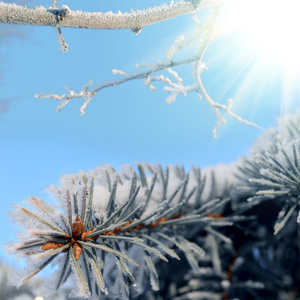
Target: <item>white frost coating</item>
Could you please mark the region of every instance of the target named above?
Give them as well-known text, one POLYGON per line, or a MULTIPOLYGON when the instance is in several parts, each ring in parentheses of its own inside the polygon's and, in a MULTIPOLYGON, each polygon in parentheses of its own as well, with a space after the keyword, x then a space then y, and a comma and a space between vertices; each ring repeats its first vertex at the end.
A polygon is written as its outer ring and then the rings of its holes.
POLYGON ((166 55, 169 59, 173 59, 172 58, 175 53, 180 51, 182 47, 181 48, 181 43, 184 41, 185 37, 182 33, 180 36, 178 36, 173 44, 168 50, 166 55))
POLYGON ((146 256, 146 263, 147 265, 150 278, 150 282, 152 290, 154 291, 158 291, 159 289, 159 285, 158 276, 155 269, 155 265, 154 267, 153 264, 149 256, 146 256))
MULTIPOLYGON (((95 12, 69 11, 68 15, 62 20, 59 21, 59 27, 87 28, 100 29, 133 29, 138 32, 138 30, 148 25, 171 19, 181 15, 187 14, 197 10, 222 5, 222 0, 202 0, 186 1, 182 0, 174 3, 166 4, 148 9, 122 13, 120 12, 116 13, 110 12, 105 13, 101 12, 95 12)), ((54 14, 50 12, 44 7, 29 8, 22 6, 0 2, 0 22, 5 23, 50 26, 58 26, 57 20, 54 14)))
POLYGON ((272 128, 265 130, 254 142, 249 151, 250 151, 251 154, 254 155, 258 153, 263 153, 276 143, 277 138, 279 133, 277 129, 273 128, 272 128))
MULTIPOLYGON (((70 258, 69 262, 73 272, 72 271, 73 280, 71 280, 75 283, 73 285, 74 287, 69 295, 69 298, 74 297, 80 298, 83 299, 89 299, 90 297, 85 291, 82 281, 81 281, 77 271, 74 263, 70 256, 70 258)), ((78 261, 79 264, 82 264, 82 257, 80 257, 78 261)), ((87 278, 86 277, 85 272, 83 272, 83 275, 86 282, 87 282, 87 278)))
POLYGON ((260 173, 265 176, 269 178, 278 182, 278 179, 284 179, 288 182, 293 183, 297 180, 297 176, 300 176, 300 173, 295 164, 293 169, 291 166, 289 160, 293 162, 294 160, 294 150, 297 158, 297 163, 300 162, 299 158, 300 154, 300 139, 296 139, 290 142, 283 141, 282 143, 277 143, 277 147, 280 151, 274 154, 268 152, 264 153, 267 160, 267 168, 261 169, 260 173), (277 165, 274 160, 280 163, 281 167, 281 172, 275 172, 277 165), (290 170, 294 172, 294 176, 284 171, 286 170, 290 170))
POLYGON ((297 223, 300 223, 300 211, 298 212, 297 223))
POLYGON ((40 222, 36 219, 34 217, 30 216, 24 212, 23 207, 19 205, 15 205, 13 208, 15 209, 7 214, 11 217, 10 221, 14 222, 17 225, 22 225, 23 228, 26 228, 26 235, 31 237, 31 233, 35 231, 47 230, 47 232, 50 228, 46 225, 40 222))
POLYGON ((18 288, 24 284, 23 280, 24 281, 28 275, 37 270, 48 258, 41 260, 32 259, 32 257, 26 257, 26 262, 28 267, 26 267, 22 270, 14 270, 14 272, 10 274, 9 275, 8 280, 8 284, 11 285, 15 286, 18 288))
MULTIPOLYGON (((112 167, 108 165, 103 165, 93 170, 85 172, 82 171, 76 174, 66 174, 61 177, 59 186, 52 185, 48 189, 60 202, 60 206, 63 211, 65 216, 67 215, 67 200, 66 191, 68 190, 70 195, 73 214, 73 220, 76 217, 74 213, 75 209, 73 199, 74 195, 77 197, 79 214, 81 214, 81 205, 84 193, 88 193, 86 197, 88 205, 89 193, 91 185, 91 179, 94 178, 93 209, 96 217, 106 219, 106 209, 111 193, 109 190, 107 179, 107 174, 109 174, 112 188, 115 175, 112 167), (86 185, 84 181, 85 176, 87 181, 86 185)), ((169 177, 167 190, 165 199, 162 199, 163 191, 163 183, 159 175, 151 195, 151 199, 143 216, 151 215, 155 210, 157 214, 165 209, 166 202, 161 202, 170 198, 178 187, 183 184, 183 179, 179 173, 180 167, 176 166, 168 166, 169 170, 169 177)), ((115 203, 117 207, 125 203, 129 198, 133 175, 135 171, 131 166, 125 165, 117 173, 122 182, 117 187, 115 203)), ((16 219, 18 224, 30 224, 30 230, 26 231, 26 238, 30 237, 32 232, 37 231, 54 231, 46 225, 39 222, 25 214, 18 205, 14 211, 10 213, 12 219, 16 219)), ((29 204, 35 207, 38 213, 51 223, 55 222, 56 226, 64 231, 66 230, 65 226, 61 218, 61 212, 53 208, 53 213, 49 215, 45 215, 42 209, 31 198, 28 198, 29 204)), ((220 194, 226 183, 224 179, 236 170, 232 165, 227 166, 218 166, 216 174, 220 174, 216 180, 220 189, 220 194)), ((144 163, 140 163, 146 173, 149 188, 153 177, 153 172, 159 174, 159 170, 158 166, 144 163)), ((189 194, 198 184, 194 172, 191 171, 186 173, 189 177, 185 192, 185 196, 189 194)), ((141 188, 135 199, 135 207, 145 202, 145 193, 147 188, 142 186, 140 179, 137 180, 136 186, 141 188)), ((206 186, 210 187, 211 173, 212 169, 209 168, 203 171, 207 175, 206 186)), ((182 192, 181 188, 172 201, 172 206, 179 202, 182 192)), ((209 194, 209 190, 204 189, 203 201, 205 202, 209 194)), ((190 199, 190 204, 195 202, 196 192, 190 199)), ((150 218, 146 224, 150 223, 154 220, 150 218)), ((115 229, 112 226, 111 230, 115 229)))
POLYGON ((59 50, 61 50, 63 52, 67 52, 68 50, 68 45, 65 40, 62 34, 60 27, 56 27, 55 29, 57 33, 58 37, 58 40, 57 41, 60 47, 59 50))
POLYGON ((127 73, 121 70, 115 69, 113 69, 112 72, 114 75, 120 74, 121 75, 127 75, 127 73))
MULTIPOLYGON (((76 174, 65 174, 60 179, 60 185, 58 186, 50 185, 47 190, 51 192, 56 198, 60 200, 60 206, 65 212, 67 211, 66 200, 66 191, 69 190, 71 200, 72 210, 74 211, 73 193, 77 196, 79 202, 81 204, 84 190, 89 192, 91 180, 92 176, 94 180, 93 208, 97 217, 104 217, 106 208, 111 194, 109 191, 106 174, 109 174, 111 182, 111 188, 113 185, 115 172, 111 166, 103 164, 95 169, 85 172, 82 171, 76 174), (83 181, 85 175, 88 181, 86 189, 83 181)), ((122 179, 122 184, 119 183, 117 187, 116 198, 116 205, 120 206, 128 200, 130 191, 132 178, 130 174, 134 171, 133 168, 129 169, 129 165, 121 167, 122 171, 117 173, 122 179), (127 173, 127 176, 123 175, 127 173)), ((137 204, 144 201, 145 188, 142 188, 139 181, 136 186, 140 186, 140 190, 135 200, 137 204)), ((81 205, 79 205, 79 213, 81 213, 81 205)))

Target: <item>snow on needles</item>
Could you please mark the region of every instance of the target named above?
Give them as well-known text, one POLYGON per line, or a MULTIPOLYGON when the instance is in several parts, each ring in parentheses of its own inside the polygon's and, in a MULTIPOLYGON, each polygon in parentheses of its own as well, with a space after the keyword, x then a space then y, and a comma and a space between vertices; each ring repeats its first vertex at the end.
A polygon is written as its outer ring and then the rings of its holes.
MULTIPOLYGON (((47 189, 58 199, 60 205, 55 209, 38 197, 29 197, 26 202, 32 209, 17 204, 10 213, 11 220, 23 228, 18 235, 19 241, 8 244, 6 248, 8 253, 17 255, 17 258, 26 258, 27 267, 10 278, 10 283, 19 286, 26 282, 50 264, 58 266, 51 279, 49 289, 55 293, 70 277, 74 285, 71 296, 82 298, 99 298, 100 294, 116 293, 114 287, 122 288, 123 293, 129 295, 129 286, 123 275, 135 284, 130 287, 141 293, 144 287, 136 283, 136 275, 145 272, 149 275, 153 291, 158 289, 154 260, 160 259, 168 262, 168 257, 179 259, 175 251, 169 247, 170 240, 190 257, 192 253, 183 245, 187 242, 178 230, 182 227, 182 235, 187 225, 200 223, 221 226, 229 222, 212 218, 210 214, 227 202, 215 198, 211 205, 207 200, 216 193, 203 193, 205 180, 199 168, 194 167, 187 173, 183 167, 169 166, 164 169, 159 165, 140 163, 135 168, 128 165, 124 165, 118 173, 109 165, 103 165, 93 170, 62 176, 59 186, 51 186, 47 189), (123 276, 106 276, 117 265, 123 276), (172 233, 171 227, 177 225, 179 229, 172 233), (144 262, 140 268, 135 260, 144 262)), ((204 252, 194 251, 194 256, 202 256, 204 252)), ((210 184, 215 188, 215 180, 210 184)), ((196 249, 196 245, 188 244, 196 249)))

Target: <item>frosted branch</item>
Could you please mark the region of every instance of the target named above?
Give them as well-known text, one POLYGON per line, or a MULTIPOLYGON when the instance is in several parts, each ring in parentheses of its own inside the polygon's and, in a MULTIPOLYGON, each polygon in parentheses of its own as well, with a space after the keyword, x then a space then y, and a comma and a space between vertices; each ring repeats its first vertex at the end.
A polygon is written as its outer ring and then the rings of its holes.
MULTIPOLYGON (((67 17, 59 21, 59 27, 85 28, 94 29, 133 29, 136 33, 142 28, 146 26, 164 21, 186 14, 188 14, 197 10, 221 5, 222 0, 182 0, 177 2, 146 9, 122 13, 121 12, 115 13, 111 12, 86 12, 69 10, 67 17)), ((57 21, 56 17, 51 10, 41 6, 40 7, 30 8, 14 4, 8 4, 0 1, 0 23, 6 23, 30 25, 49 26, 57 27, 57 21)))
POLYGON ((60 103, 57 107, 57 111, 59 111, 74 98, 84 98, 84 101, 80 109, 81 115, 85 114, 85 110, 87 106, 96 94, 105 88, 117 86, 130 81, 138 79, 144 79, 144 84, 153 91, 157 90, 153 82, 160 82, 165 84, 164 91, 170 93, 166 100, 166 105, 176 101, 177 96, 181 94, 186 95, 192 92, 196 92, 200 99, 204 98, 218 119, 213 130, 213 135, 217 138, 217 131, 219 127, 227 122, 222 113, 223 111, 240 122, 252 126, 259 128, 256 124, 248 121, 242 118, 232 111, 233 102, 230 99, 227 105, 222 104, 215 101, 208 94, 202 82, 201 75, 206 69, 206 65, 202 62, 203 56, 214 35, 214 29, 219 13, 218 9, 216 12, 211 14, 210 18, 204 26, 194 15, 193 18, 198 26, 195 33, 187 38, 182 35, 177 39, 167 52, 167 58, 165 62, 159 61, 152 64, 143 64, 135 66, 141 70, 133 74, 128 74, 122 70, 114 69, 112 71, 114 75, 121 75, 120 79, 109 81, 101 84, 89 90, 90 86, 86 87, 79 92, 76 92, 68 88, 70 94, 36 94, 35 98, 45 98, 58 100, 60 103), (183 85, 183 80, 174 69, 176 66, 192 64, 194 72, 194 83, 187 86, 183 85), (176 61, 173 57, 192 43, 197 43, 196 51, 192 56, 176 61), (170 78, 160 72, 166 71, 170 74, 170 78))
POLYGON ((216 116, 217 117, 217 121, 214 128, 213 129, 213 133, 214 137, 217 137, 217 132, 218 128, 227 122, 224 116, 222 115, 221 110, 225 111, 226 112, 231 116, 240 122, 245 124, 251 126, 255 127, 259 129, 263 128, 254 123, 242 118, 232 111, 233 104, 233 100, 229 99, 227 105, 221 104, 216 102, 210 97, 205 88, 201 78, 201 75, 206 68, 205 64, 200 62, 198 64, 197 80, 201 94, 199 92, 198 95, 200 100, 201 100, 203 96, 206 101, 209 105, 216 116))
MULTIPOLYGON (((198 56, 194 56, 189 58, 175 62, 169 60, 164 63, 158 63, 154 65, 146 70, 132 74, 124 75, 121 79, 117 80, 109 81, 105 83, 100 84, 90 91, 88 89, 82 90, 78 93, 71 89, 67 88, 69 90, 69 94, 36 94, 34 98, 45 98, 57 100, 61 101, 57 108, 57 111, 60 111, 65 105, 69 103, 70 100, 77 98, 85 98, 84 102, 80 109, 81 115, 85 114, 85 109, 87 105, 96 94, 100 91, 105 88, 117 86, 124 83, 134 80, 139 79, 145 79, 150 77, 151 75, 167 69, 182 65, 185 65, 196 61, 201 58, 198 56)), ((120 70, 116 71, 114 68, 113 73, 120 74, 120 70)))
MULTIPOLYGON (((85 112, 86 107, 93 97, 96 94, 103 89, 108 87, 117 86, 126 82, 138 79, 146 79, 145 82, 146 84, 153 80, 150 76, 164 70, 169 70, 172 68, 182 65, 187 65, 202 59, 204 53, 211 38, 212 33, 213 29, 213 24, 215 24, 218 13, 212 14, 212 16, 208 25, 206 26, 201 26, 201 31, 204 35, 204 37, 201 41, 200 46, 196 54, 190 57, 180 60, 176 62, 169 58, 164 62, 160 61, 154 64, 150 65, 141 65, 137 67, 146 69, 133 74, 126 74, 125 72, 115 69, 112 70, 113 74, 118 74, 123 75, 121 79, 109 81, 101 84, 95 87, 89 91, 90 84, 84 88, 78 93, 68 88, 69 94, 36 94, 34 98, 45 98, 52 99, 60 101, 60 103, 57 107, 57 111, 60 111, 71 100, 77 98, 85 98, 84 102, 80 110, 82 116, 85 112)), ((185 43, 183 38, 179 43, 177 49, 183 50, 184 45, 179 45, 182 43, 186 45, 190 43, 185 43)), ((198 39, 198 36, 193 35, 194 39, 198 39)), ((155 89, 153 85, 151 89, 155 89)))
POLYGON ((68 50, 68 45, 65 40, 64 38, 60 27, 55 28, 56 31, 58 36, 58 43, 60 46, 60 50, 63 52, 67 52, 68 50))

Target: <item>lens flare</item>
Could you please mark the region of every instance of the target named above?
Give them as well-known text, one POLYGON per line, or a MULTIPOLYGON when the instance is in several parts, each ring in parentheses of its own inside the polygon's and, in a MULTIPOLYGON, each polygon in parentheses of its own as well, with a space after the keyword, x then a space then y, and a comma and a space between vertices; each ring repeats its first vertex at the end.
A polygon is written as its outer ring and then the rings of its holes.
POLYGON ((251 45, 249 50, 259 52, 264 59, 271 60, 276 64, 280 64, 286 69, 295 70, 299 69, 300 63, 300 43, 299 39, 300 19, 299 15, 300 11, 300 1, 282 0, 256 0, 241 0, 239 1, 231 1, 226 4, 222 21, 222 28, 228 32, 239 32, 248 38, 249 43, 247 46, 251 45))
MULTIPOLYGON (((223 44, 219 48, 219 53, 227 53, 227 63, 230 68, 235 68, 241 71, 235 82, 232 82, 232 86, 239 82, 239 87, 236 91, 234 98, 246 99, 249 94, 254 99, 258 111, 262 102, 270 107, 263 108, 275 111, 279 104, 280 114, 290 113, 299 108, 300 88, 300 42, 299 38, 300 22, 300 0, 226 0, 216 29, 216 34, 220 39, 223 44), (274 103, 272 107, 270 103, 274 103)), ((245 101, 241 100, 241 105, 245 105, 245 101)), ((232 79, 233 75, 228 76, 232 79)))

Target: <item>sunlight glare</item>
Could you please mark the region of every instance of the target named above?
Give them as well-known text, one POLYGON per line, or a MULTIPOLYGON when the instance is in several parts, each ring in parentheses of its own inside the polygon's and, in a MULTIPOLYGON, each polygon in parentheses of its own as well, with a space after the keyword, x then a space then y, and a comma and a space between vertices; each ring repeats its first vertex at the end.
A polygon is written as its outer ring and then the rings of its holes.
POLYGON ((300 44, 299 37, 300 19, 299 15, 300 11, 300 1, 296 0, 261 0, 257 1, 253 0, 241 0, 237 1, 233 1, 226 7, 221 26, 225 27, 227 32, 239 32, 248 37, 250 44, 253 49, 248 49, 259 52, 264 58, 272 60, 276 64, 280 64, 286 69, 298 69, 300 62, 300 44))

